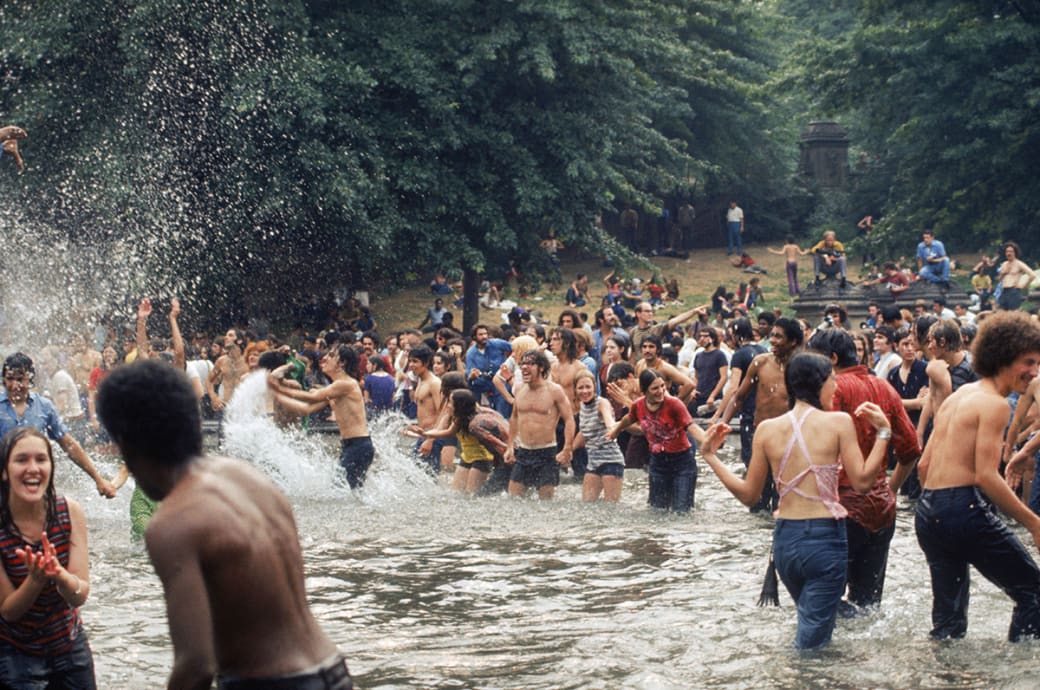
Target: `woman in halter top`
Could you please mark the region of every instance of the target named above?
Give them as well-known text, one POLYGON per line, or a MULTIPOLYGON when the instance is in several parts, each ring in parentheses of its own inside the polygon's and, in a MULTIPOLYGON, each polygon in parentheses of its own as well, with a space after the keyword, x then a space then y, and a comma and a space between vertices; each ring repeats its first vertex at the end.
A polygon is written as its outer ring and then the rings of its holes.
POLYGON ((864 402, 855 412, 880 430, 868 459, 862 457, 852 420, 845 412, 829 412, 836 387, 831 361, 819 354, 805 352, 792 357, 785 372, 790 412, 759 424, 754 435, 751 461, 745 479, 738 478, 715 454, 729 431, 724 425, 713 425, 701 450, 702 456, 730 492, 749 507, 758 500, 768 472, 772 471, 780 496, 774 539, 774 557, 778 573, 798 607, 798 627, 795 644, 798 648, 811 649, 828 644, 835 624, 838 604, 846 586, 847 544, 844 519, 846 512, 839 502, 837 487, 838 469, 843 466, 856 491, 867 492, 885 459, 891 432, 888 420, 877 405, 864 402))

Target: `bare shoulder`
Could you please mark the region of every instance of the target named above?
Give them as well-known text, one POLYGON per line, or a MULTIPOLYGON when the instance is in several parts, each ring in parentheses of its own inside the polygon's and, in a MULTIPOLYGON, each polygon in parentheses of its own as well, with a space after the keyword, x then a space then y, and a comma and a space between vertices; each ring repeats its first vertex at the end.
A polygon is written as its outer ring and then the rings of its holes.
POLYGON ((66 502, 70 516, 71 521, 75 524, 78 523, 85 524, 86 521, 85 512, 80 503, 79 503, 73 499, 66 497, 66 502))

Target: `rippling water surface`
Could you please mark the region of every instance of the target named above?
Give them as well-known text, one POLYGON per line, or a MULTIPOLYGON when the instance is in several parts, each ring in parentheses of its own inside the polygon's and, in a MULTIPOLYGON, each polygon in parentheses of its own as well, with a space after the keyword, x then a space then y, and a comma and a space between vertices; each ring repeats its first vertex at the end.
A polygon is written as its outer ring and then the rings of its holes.
MULTIPOLYGON (((729 495, 702 463, 695 510, 687 516, 661 515, 647 509, 645 473, 628 470, 620 505, 582 505, 578 486, 565 479, 554 501, 460 498, 413 467, 396 435, 396 423, 381 424, 375 433, 378 452, 369 483, 361 495, 352 495, 335 481, 334 440, 293 439, 252 418, 227 435, 233 451, 262 465, 288 493, 297 513, 312 606, 319 620, 347 657, 358 688, 796 688, 939 687, 946 688, 1037 687, 1038 643, 1009 644, 1005 641, 1012 603, 994 587, 974 574, 969 633, 965 640, 940 644, 928 641, 930 596, 927 568, 913 535, 911 512, 901 509, 890 559, 884 604, 873 616, 839 623, 830 649, 805 656, 792 650, 796 611, 784 591, 779 609, 755 607, 769 551, 771 521, 751 514, 729 495)), ((127 514, 130 490, 110 502, 96 497, 88 480, 68 462, 59 461, 60 488, 86 505, 91 540, 92 596, 82 613, 92 640, 100 688, 156 688, 163 683, 172 659, 161 589, 141 545, 130 540, 127 514)), ((114 459, 100 459, 104 472, 114 472, 114 459)))

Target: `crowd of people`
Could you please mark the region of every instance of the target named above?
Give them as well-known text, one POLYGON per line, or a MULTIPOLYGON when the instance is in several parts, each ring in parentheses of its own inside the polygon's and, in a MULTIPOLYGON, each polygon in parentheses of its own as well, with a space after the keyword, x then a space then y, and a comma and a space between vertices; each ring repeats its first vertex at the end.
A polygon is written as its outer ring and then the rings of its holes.
MULTIPOLYGON (((136 480, 131 513, 165 588, 176 655, 172 681, 221 675, 226 687, 248 687, 249 679, 317 672, 349 688, 346 665, 301 603, 302 562, 287 502, 263 475, 242 464, 203 455, 200 422, 208 418, 218 425, 244 379, 254 373, 267 378, 266 411, 281 425, 336 425, 343 481, 360 490, 378 454, 367 429, 380 414, 404 415, 416 462, 435 477, 450 473, 452 489, 470 495, 535 493, 548 500, 568 475, 581 484, 583 501, 619 501, 626 471, 647 472, 649 506, 682 514, 695 507, 699 455, 725 486, 754 512, 775 513, 774 566, 798 607, 797 647, 814 648, 829 642, 838 617, 862 615, 881 605, 898 491, 916 503, 916 532, 932 573, 934 638, 963 637, 967 628, 968 563, 1000 586, 1016 603, 1009 638, 1040 635, 1040 572, 1028 552, 997 516, 996 509, 1025 526, 1040 545, 1040 481, 1032 482, 1040 445, 1040 323, 1021 306, 1021 280, 1032 275, 1009 242, 1003 264, 980 262, 977 272, 995 269, 1003 291, 996 312, 938 300, 909 309, 874 305, 861 328, 852 328, 841 305, 828 305, 818 324, 756 309, 751 284, 737 303, 721 288, 708 304, 686 308, 671 281, 603 278, 605 292, 590 319, 578 309, 596 302, 585 275, 577 274, 555 325, 521 306, 461 334, 442 301, 452 290, 430 286, 438 296, 419 327, 380 337, 370 308, 350 303, 356 317, 315 333, 300 324, 282 339, 268 329, 233 327, 214 339, 202 331, 183 338, 177 298, 162 315, 141 299, 133 333, 117 334, 101 326, 62 345, 4 359, 0 411, 3 463, 0 511, 0 659, 16 658, 16 666, 0 666, 0 680, 43 677, 91 688, 93 664, 77 609, 90 594, 84 511, 75 501, 55 495, 52 440, 93 480, 100 495, 113 498, 132 473, 136 480), (265 592, 283 609, 279 631, 255 620, 268 649, 245 650, 226 621, 253 620, 254 592, 265 592), (267 534, 251 557, 220 564, 226 540, 255 538, 267 534), (101 477, 89 452, 116 447, 126 461, 114 477, 101 477), (734 423, 739 429, 742 474, 717 457, 734 423), (219 593, 223 603, 201 620, 190 620, 189 611, 219 593), (253 575, 275 563, 290 563, 272 583, 253 575), (215 519, 228 526, 219 544, 206 531, 215 519), (664 319, 658 312, 670 306, 681 312, 664 319)), ((922 243, 941 260, 922 260, 921 274, 948 281, 941 247, 927 232, 922 243)), ((802 251, 790 241, 781 252, 796 261, 802 251)))

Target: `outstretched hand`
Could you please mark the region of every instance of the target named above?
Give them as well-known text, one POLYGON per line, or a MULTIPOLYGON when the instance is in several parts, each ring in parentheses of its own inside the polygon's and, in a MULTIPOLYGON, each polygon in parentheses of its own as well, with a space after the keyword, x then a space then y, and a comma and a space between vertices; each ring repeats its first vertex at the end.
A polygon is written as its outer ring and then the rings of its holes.
POLYGON ((171 300, 170 314, 169 315, 171 319, 176 319, 180 315, 181 311, 180 303, 178 297, 173 297, 171 300))
POLYGON ((1023 480, 1032 478, 1035 473, 1035 465, 1032 453, 1025 453, 1019 451, 1012 454, 1005 469, 1005 480, 1008 486, 1014 491, 1022 484, 1023 480))
POLYGON ((728 424, 722 423, 714 423, 706 432, 706 439, 701 445, 701 452, 702 456, 710 454, 714 455, 721 446, 724 445, 726 439, 733 429, 728 424))
POLYGON ((142 319, 146 320, 152 314, 152 306, 149 298, 142 299, 138 309, 137 315, 138 319, 142 319))

